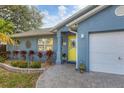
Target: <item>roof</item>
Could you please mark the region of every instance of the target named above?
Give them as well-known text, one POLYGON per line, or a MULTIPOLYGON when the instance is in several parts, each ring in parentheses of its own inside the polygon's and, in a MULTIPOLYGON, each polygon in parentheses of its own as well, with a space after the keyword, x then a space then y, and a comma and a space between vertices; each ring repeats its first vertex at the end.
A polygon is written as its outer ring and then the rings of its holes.
POLYGON ((101 11, 111 5, 88 5, 88 6, 82 9, 68 18, 61 22, 51 29, 49 30, 55 32, 59 29, 64 26, 71 27, 71 26, 74 27, 72 26, 76 27, 73 25, 77 25, 79 22, 83 21, 88 18, 92 16, 101 11))
POLYGON ((110 5, 101 5, 97 6, 97 7, 93 9, 81 16, 77 18, 68 24, 67 25, 68 27, 72 27, 71 26, 73 27, 75 25, 76 25, 81 22, 85 20, 90 17, 91 17, 97 13, 108 7, 110 5))
POLYGON ((26 37, 37 36, 47 35, 51 35, 55 34, 49 31, 51 28, 41 28, 43 29, 34 30, 20 33, 15 33, 17 34, 12 35, 12 37, 26 37))
POLYGON ((55 31, 60 28, 67 24, 76 19, 82 15, 95 8, 100 5, 88 5, 88 6, 80 10, 79 11, 68 18, 59 23, 51 29, 49 30, 51 31, 55 31))
POLYGON ((62 27, 65 26, 69 27, 79 23, 80 22, 94 15, 104 9, 108 7, 110 5, 88 5, 88 6, 82 9, 68 18, 59 23, 55 26, 51 28, 45 28, 37 30, 30 31, 16 34, 15 34, 11 37, 20 37, 35 36, 50 35, 51 35, 55 34, 51 32, 55 32, 62 27))

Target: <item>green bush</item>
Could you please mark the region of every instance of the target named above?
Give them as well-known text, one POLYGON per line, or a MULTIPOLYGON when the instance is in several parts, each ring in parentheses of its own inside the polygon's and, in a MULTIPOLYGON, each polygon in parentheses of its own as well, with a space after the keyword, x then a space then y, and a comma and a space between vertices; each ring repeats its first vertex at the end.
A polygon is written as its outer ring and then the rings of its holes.
POLYGON ((0 56, 0 63, 4 63, 5 62, 5 58, 0 56))
POLYGON ((11 65, 15 67, 18 67, 19 62, 15 61, 14 61, 10 63, 12 64, 11 65))
POLYGON ((28 66, 27 62, 23 61, 14 61, 10 63, 12 64, 11 65, 15 67, 25 68, 29 67, 28 66))
POLYGON ((30 65, 31 68, 41 68, 41 62, 31 62, 30 65))
MULTIPOLYGON (((28 62, 24 61, 15 61, 11 62, 11 65, 15 67, 24 68, 28 68, 28 62)), ((29 65, 30 68, 41 68, 41 62, 31 62, 29 65)))
POLYGON ((23 68, 27 68, 28 67, 28 63, 24 61, 20 62, 19 61, 18 67, 23 68))

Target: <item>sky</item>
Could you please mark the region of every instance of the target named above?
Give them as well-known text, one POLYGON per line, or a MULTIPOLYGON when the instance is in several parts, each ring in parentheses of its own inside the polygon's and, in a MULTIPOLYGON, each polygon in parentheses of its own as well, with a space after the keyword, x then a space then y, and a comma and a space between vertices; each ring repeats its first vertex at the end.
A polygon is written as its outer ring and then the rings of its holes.
POLYGON ((76 12, 85 7, 87 6, 85 5, 38 5, 40 6, 36 6, 41 13, 43 15, 44 15, 42 22, 43 20, 43 27, 42 25, 43 28, 52 27, 56 25, 58 23, 72 15, 76 12))

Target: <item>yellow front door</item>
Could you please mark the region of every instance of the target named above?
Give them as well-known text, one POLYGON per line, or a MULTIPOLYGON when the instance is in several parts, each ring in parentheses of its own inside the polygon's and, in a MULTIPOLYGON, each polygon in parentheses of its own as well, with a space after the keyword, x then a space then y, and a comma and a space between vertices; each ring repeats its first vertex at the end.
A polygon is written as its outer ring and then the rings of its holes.
POLYGON ((69 35, 68 38, 68 61, 71 62, 76 62, 76 36, 74 35, 69 35))

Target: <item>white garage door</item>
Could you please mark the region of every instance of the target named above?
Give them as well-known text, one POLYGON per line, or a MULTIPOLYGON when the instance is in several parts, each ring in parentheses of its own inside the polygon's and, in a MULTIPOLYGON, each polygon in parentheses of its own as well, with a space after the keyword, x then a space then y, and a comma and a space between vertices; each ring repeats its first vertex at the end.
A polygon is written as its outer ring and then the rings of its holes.
POLYGON ((124 74, 124 32, 108 32, 104 33, 94 33, 90 34, 89 45, 89 58, 90 56, 89 61, 90 71, 103 72, 118 74, 124 74))

